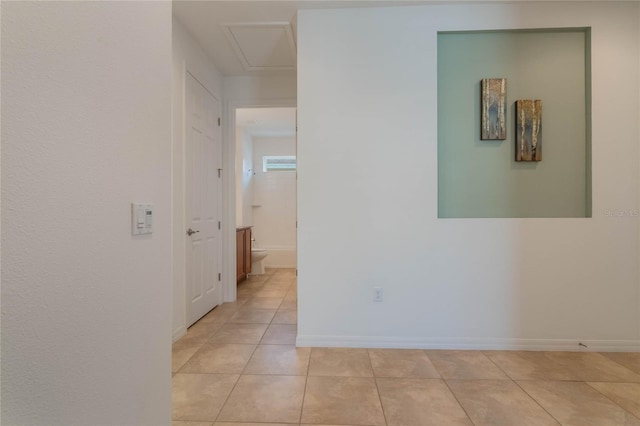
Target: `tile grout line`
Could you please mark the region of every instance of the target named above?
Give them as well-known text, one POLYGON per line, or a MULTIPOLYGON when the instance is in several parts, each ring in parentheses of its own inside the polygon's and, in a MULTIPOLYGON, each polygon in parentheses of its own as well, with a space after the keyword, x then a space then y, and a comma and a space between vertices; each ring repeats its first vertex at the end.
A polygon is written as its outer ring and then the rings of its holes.
POLYGON ((305 376, 305 386, 304 386, 302 402, 300 410, 299 424, 302 424, 302 418, 304 410, 304 405, 306 397, 307 389, 309 378, 309 370, 311 358, 311 353, 312 355, 313 347, 309 352, 309 360, 307 364, 307 367, 305 376))
MULTIPOLYGON (((212 324, 219 324, 223 327, 230 324, 235 325, 258 324, 267 326, 266 330, 260 338, 257 343, 253 344, 254 348, 248 360, 245 364, 237 378, 231 390, 224 400, 219 411, 216 416, 217 421, 231 396, 237 387, 240 379, 245 374, 247 368, 259 346, 274 345, 274 346, 285 345, 276 343, 262 344, 262 340, 270 326, 274 324, 275 316, 267 323, 231 323, 230 320, 236 314, 234 313, 219 323, 212 324)), ((503 372, 507 379, 515 384, 545 412, 560 425, 562 423, 554 416, 535 398, 524 389, 521 383, 532 382, 543 382, 547 380, 533 379, 523 379, 517 381, 512 377, 491 357, 485 351, 479 350, 478 353, 482 355, 492 363, 498 370, 503 372)), ((193 374, 218 375, 231 375, 228 373, 197 373, 199 372, 187 373, 181 372, 188 363, 208 344, 219 343, 223 344, 223 342, 213 342, 209 341, 220 331, 220 327, 203 342, 193 342, 194 345, 199 345, 197 349, 172 376, 172 380, 176 374, 188 375, 193 374)), ((591 389, 595 390, 597 394, 602 396, 624 412, 629 414, 632 418, 636 418, 640 419, 640 417, 632 413, 592 386, 585 380, 548 380, 552 382, 584 383, 591 389)), ((305 377, 305 381, 299 419, 301 425, 309 378, 311 357, 311 351, 309 355, 309 360, 306 366, 306 373, 302 375, 291 375, 294 377, 305 377)), ((433 365, 440 378, 459 405, 471 423, 476 425, 471 419, 467 411, 451 388, 448 380, 443 378, 441 373, 435 365, 433 365)), ((376 387, 385 422, 388 426, 387 416, 382 403, 381 396, 377 381, 377 377, 373 368, 371 353, 371 348, 366 348, 376 387)), ((620 363, 601 354, 599 354, 608 360, 621 367, 628 370, 634 371, 620 363)), ((636 384, 639 382, 622 382, 600 381, 592 381, 599 383, 605 383, 636 384)), ((245 302, 255 298, 254 292, 261 291, 261 287, 253 290, 245 302)), ((284 301, 286 295, 279 299, 281 299, 276 312, 278 312, 284 301)), ((262 375, 259 376, 291 376, 287 374, 274 374, 262 375)), ((430 360, 427 350, 423 349, 423 353, 430 360)), ((482 380, 480 379, 458 379, 461 381, 470 380, 482 380)), ((270 277, 260 286, 272 279, 270 277)), ((290 284, 287 293, 294 284, 290 284)), ((237 308, 241 308, 241 304, 236 304, 237 308)), ((455 382, 457 379, 448 379, 455 382)), ((269 423, 267 422, 255 422, 258 423, 269 423)), ((178 343, 176 341, 172 346, 178 343)), ((255 308, 257 310, 262 308, 255 308)))
MULTIPOLYGON (((172 372, 172 381, 173 381, 175 374, 196 374, 225 375, 234 375, 227 373, 201 373, 196 372, 192 373, 180 373, 196 354, 202 350, 207 343, 209 343, 213 336, 219 332, 221 328, 228 324, 234 324, 229 321, 235 313, 224 320, 219 328, 215 331, 204 341, 200 343, 200 347, 194 352, 176 372, 172 372)), ((259 343, 254 344, 254 348, 247 362, 238 376, 231 390, 220 407, 215 419, 212 424, 214 424, 218 419, 231 395, 237 386, 246 368, 256 351, 259 344, 259 343)), ((209 311, 209 312, 213 311, 215 308, 209 311)), ((172 421, 174 420, 172 415, 172 421)), ((176 343, 175 341, 172 346, 176 343)), ((261 336, 261 340, 263 336, 261 336)))
POLYGON ((470 416, 463 404, 460 401, 457 396, 450 387, 448 382, 447 379, 442 378, 442 380, 446 387, 459 405, 471 423, 473 425, 477 425, 476 424, 470 416))
POLYGON ((512 379, 512 382, 517 386, 528 396, 552 418, 561 426, 562 426, 562 422, 557 418, 550 412, 532 395, 527 392, 517 381, 512 379))
POLYGON ((516 380, 510 376, 503 368, 499 366, 497 362, 496 362, 490 357, 484 352, 486 351, 480 351, 480 353, 484 356, 506 376, 509 380, 514 381, 516 380))
MULTIPOLYGON (((600 355, 608 360, 633 373, 636 375, 640 376, 640 373, 638 373, 634 370, 619 362, 603 354, 607 353, 605 352, 593 352, 600 355)), ((613 382, 607 382, 610 383, 615 383, 613 382)), ((633 383, 638 383, 636 382, 630 382, 633 383)))
MULTIPOLYGON (((193 354, 187 358, 185 362, 181 364, 179 368, 175 371, 173 371, 173 366, 172 369, 172 374, 176 374, 180 372, 183 368, 192 358, 204 345, 206 343, 194 342, 195 343, 199 344, 199 346, 193 354)), ((172 363, 173 361, 173 351, 172 353, 172 363)), ((172 346, 172 351, 173 349, 173 344, 172 346)))
MULTIPOLYGON (((227 323, 228 319, 226 319, 219 328, 215 331, 205 340, 202 343, 198 342, 193 343, 200 343, 199 347, 185 362, 174 374, 178 373, 190 362, 197 353, 201 351, 204 347, 219 330, 227 323)), ((172 350, 174 345, 184 338, 186 334, 182 338, 172 344, 172 350)), ((205 316, 207 315, 215 309, 215 307, 208 312, 205 316)), ((194 325, 198 323, 204 316, 197 321, 194 325)), ((215 321, 214 324, 218 324, 215 321)))
POLYGON ((226 397, 223 403, 222 403, 214 421, 214 423, 216 423, 227 403, 230 397, 236 388, 242 376, 243 375, 239 374, 234 385, 229 393, 226 397))
MULTIPOLYGON (((616 406, 628 413, 635 418, 639 419, 640 421, 640 417, 623 407, 619 404, 603 393, 598 389, 593 387, 590 383, 585 381, 584 383, 592 389, 593 389, 611 402, 616 406)), ((626 384, 628 383, 620 382, 598 382, 601 383, 610 383, 614 384, 618 383, 622 384, 626 384)))
POLYGON ((433 362, 430 358, 427 350, 423 350, 423 352, 427 358, 433 366, 437 373, 439 374, 440 378, 450 393, 456 401, 467 417, 472 425, 477 425, 471 418, 467 410, 460 401, 457 396, 450 387, 449 384, 442 373, 433 362))
POLYGON ((380 405, 385 423, 388 426, 388 421, 387 417, 382 400, 380 392, 378 385, 377 379, 371 358, 370 351, 367 347, 366 352, 367 350, 367 355, 371 369, 376 390, 380 404, 380 405))
MULTIPOLYGON (((472 425, 476 425, 476 424, 471 417, 467 411, 467 410, 460 401, 457 396, 450 387, 448 381, 443 376, 441 380, 442 380, 446 387, 459 405, 469 420, 472 425)), ((440 371, 439 374, 441 374, 440 371)))
MULTIPOLYGON (((233 393, 237 386, 245 370, 251 359, 255 353, 260 342, 264 336, 264 333, 263 335, 257 344, 255 345, 251 355, 249 359, 243 368, 236 381, 233 387, 225 399, 224 403, 222 404, 214 422, 214 423, 217 422, 226 405, 227 404, 230 397, 233 393)), ((266 329, 265 332, 266 334, 266 329)))
POLYGON ((429 356, 428 350, 426 349, 421 349, 422 352, 428 360, 431 365, 432 365, 434 369, 437 373, 439 377, 437 378, 443 380, 444 380, 444 377, 437 367, 433 362, 429 356))
MULTIPOLYGON (((221 404, 220 409, 216 415, 216 417, 212 423, 213 424, 216 422, 219 416, 227 402, 231 394, 236 387, 240 379, 241 375, 242 374, 238 374, 238 376, 231 390, 224 400, 223 404, 221 404)), ((204 374, 211 375, 233 375, 235 374, 223 373, 210 373, 194 372, 192 373, 179 373, 182 374, 196 374, 200 375, 204 374)), ((199 350, 195 352, 189 359, 180 369, 176 374, 185 367, 197 352, 199 352, 206 343, 205 341, 199 350)), ((246 366, 242 369, 246 368, 246 366)), ((174 420, 172 417, 172 421, 174 420)), ((173 375, 172 380, 173 382, 173 375)), ((255 353, 255 347, 254 350, 255 353)), ((252 354, 253 356, 253 351, 252 354)))
POLYGON ((251 354, 249 358, 243 368, 241 372, 240 371, 240 376, 244 375, 244 373, 247 367, 251 361, 256 352, 259 345, 257 343, 254 347, 254 349, 251 354))
POLYGON ((517 386, 528 396, 544 411, 560 425, 563 424, 544 407, 532 396, 510 375, 496 362, 482 350, 482 354, 500 370, 517 386))

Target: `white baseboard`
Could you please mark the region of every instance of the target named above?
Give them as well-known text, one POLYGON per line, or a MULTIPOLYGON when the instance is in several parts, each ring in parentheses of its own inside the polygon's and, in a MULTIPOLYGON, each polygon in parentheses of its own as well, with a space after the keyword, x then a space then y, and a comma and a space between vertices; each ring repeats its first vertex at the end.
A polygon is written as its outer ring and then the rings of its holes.
POLYGON ((622 352, 640 352, 640 340, 582 340, 560 339, 519 339, 439 338, 432 339, 426 338, 410 338, 388 337, 303 335, 297 335, 296 346, 301 347, 339 347, 362 348, 392 348, 415 349, 446 349, 479 350, 514 350, 547 351, 622 352), (582 342, 586 347, 580 345, 582 342))
POLYGON ((295 248, 270 247, 268 245, 264 247, 268 250, 268 254, 263 263, 265 267, 272 268, 296 268, 296 262, 297 253, 295 248))
POLYGON ((179 339, 185 335, 187 330, 185 326, 181 326, 174 330, 172 337, 172 342, 176 342, 179 339))
POLYGON ((274 269, 295 269, 297 265, 293 264, 276 264, 274 265, 265 265, 265 268, 274 269))

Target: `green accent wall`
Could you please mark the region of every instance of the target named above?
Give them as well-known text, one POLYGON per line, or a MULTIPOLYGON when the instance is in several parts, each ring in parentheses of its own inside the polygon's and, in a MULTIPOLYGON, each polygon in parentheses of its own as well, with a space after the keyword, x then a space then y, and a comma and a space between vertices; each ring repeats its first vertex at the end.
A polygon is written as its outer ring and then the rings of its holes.
POLYGON ((590 124, 590 79, 589 30, 577 29, 438 33, 438 218, 464 218, 591 217, 590 124), (515 162, 515 101, 519 99, 542 99, 542 162, 515 162), (480 140, 480 81, 484 78, 507 78, 507 140, 480 140))

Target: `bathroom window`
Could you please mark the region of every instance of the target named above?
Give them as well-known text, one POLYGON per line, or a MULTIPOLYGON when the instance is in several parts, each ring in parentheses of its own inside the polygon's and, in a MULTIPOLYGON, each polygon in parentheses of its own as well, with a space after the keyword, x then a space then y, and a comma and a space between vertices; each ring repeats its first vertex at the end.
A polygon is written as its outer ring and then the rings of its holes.
POLYGON ((263 156, 263 172, 278 171, 296 171, 296 156, 263 156))

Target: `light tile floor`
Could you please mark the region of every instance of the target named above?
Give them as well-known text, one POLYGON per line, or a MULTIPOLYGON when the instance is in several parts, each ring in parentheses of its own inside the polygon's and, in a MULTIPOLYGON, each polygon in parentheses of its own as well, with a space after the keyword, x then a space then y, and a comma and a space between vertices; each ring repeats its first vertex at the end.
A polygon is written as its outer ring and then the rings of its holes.
POLYGON ((601 426, 640 425, 640 353, 476 351, 452 351, 325 348, 295 348, 297 292, 294 270, 278 269, 259 277, 252 277, 238 286, 238 302, 220 305, 191 327, 186 335, 173 345, 173 426, 267 426, 299 424, 380 426, 421 425, 427 426, 466 425, 506 426, 551 425, 601 426))

